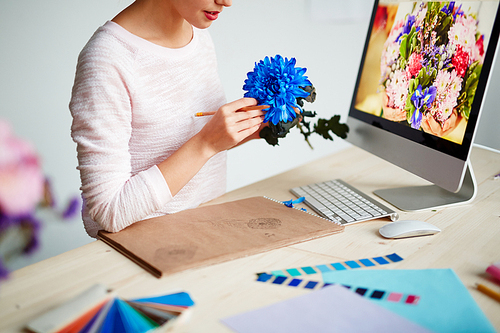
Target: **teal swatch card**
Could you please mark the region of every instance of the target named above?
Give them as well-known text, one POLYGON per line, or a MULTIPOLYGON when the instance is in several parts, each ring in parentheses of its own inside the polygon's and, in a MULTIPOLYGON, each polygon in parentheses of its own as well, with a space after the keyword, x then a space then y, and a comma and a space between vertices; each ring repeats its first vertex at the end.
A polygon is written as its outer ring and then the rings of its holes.
POLYGON ((131 333, 138 333, 147 332, 159 326, 153 322, 133 308, 123 300, 118 299, 118 309, 126 332, 131 333))

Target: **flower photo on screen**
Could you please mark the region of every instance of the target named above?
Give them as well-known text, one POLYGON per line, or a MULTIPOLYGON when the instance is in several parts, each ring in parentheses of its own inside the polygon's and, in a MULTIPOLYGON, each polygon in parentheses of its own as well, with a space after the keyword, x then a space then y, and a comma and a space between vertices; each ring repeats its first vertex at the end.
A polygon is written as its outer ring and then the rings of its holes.
POLYGON ((428 2, 380 3, 377 12, 368 48, 367 57, 361 79, 361 88, 356 98, 356 108, 361 110, 433 135, 461 144, 469 118, 484 59, 488 36, 483 35, 481 31, 491 31, 487 26, 492 24, 491 11, 485 2, 428 2))

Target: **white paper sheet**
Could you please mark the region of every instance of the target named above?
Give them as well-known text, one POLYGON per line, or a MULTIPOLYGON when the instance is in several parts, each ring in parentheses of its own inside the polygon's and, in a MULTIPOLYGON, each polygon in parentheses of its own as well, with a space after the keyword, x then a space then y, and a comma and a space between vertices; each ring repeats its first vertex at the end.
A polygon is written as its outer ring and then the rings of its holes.
POLYGON ((339 285, 332 285, 302 296, 298 297, 249 312, 222 319, 223 323, 238 333, 262 332, 282 333, 301 332, 413 332, 429 332, 428 330, 378 305, 339 285))

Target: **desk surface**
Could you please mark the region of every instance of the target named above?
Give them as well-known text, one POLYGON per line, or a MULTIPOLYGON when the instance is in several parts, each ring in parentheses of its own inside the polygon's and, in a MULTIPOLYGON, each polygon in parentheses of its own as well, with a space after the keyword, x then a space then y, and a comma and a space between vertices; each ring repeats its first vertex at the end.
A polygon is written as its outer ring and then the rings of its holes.
MULTIPOLYGON (((0 332, 21 332, 25 323, 96 283, 102 283, 116 290, 120 297, 129 298, 160 294, 179 289, 189 292, 197 303, 187 322, 175 327, 174 332, 230 332, 218 319, 268 305, 306 293, 304 289, 286 288, 255 282, 255 273, 269 270, 320 264, 397 253, 406 259, 390 266, 395 269, 453 268, 496 329, 500 331, 499 303, 477 291, 474 286, 478 281, 497 290, 500 286, 489 279, 485 272, 487 265, 500 260, 500 180, 493 180, 493 176, 500 171, 500 154, 474 147, 471 159, 479 189, 477 197, 472 204, 432 211, 414 213, 400 212, 400 219, 414 219, 425 220, 439 227, 443 231, 435 236, 396 240, 383 239, 378 233, 378 229, 390 221, 383 219, 347 226, 343 233, 216 265, 194 269, 157 279, 101 241, 97 241, 13 272, 10 279, 0 286, 0 332)), ((293 198, 288 188, 338 177, 371 195, 373 189, 417 185, 423 181, 394 166, 355 147, 352 147, 295 169, 228 193, 209 204, 263 195, 284 201, 293 198)))

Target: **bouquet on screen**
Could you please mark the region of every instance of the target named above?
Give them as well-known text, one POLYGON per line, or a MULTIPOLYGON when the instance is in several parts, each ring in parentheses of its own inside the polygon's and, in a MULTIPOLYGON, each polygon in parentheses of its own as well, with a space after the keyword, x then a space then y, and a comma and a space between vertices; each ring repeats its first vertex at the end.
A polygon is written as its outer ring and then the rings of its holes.
POLYGON ((314 103, 316 96, 316 90, 305 74, 307 68, 296 67, 296 58, 284 58, 280 55, 271 58, 267 57, 255 64, 254 70, 248 73, 243 88, 246 92, 244 96, 255 98, 259 105, 269 105, 263 122, 269 124, 260 131, 260 136, 266 139, 267 143, 274 146, 278 144, 278 139, 286 136, 291 128, 297 126, 311 148, 308 138, 313 133, 321 134, 325 139, 333 140, 330 132, 342 138, 347 136, 348 129, 347 125, 339 123, 341 117, 337 115, 328 120, 320 118, 311 130, 310 122, 305 121, 305 117, 316 117, 316 112, 303 110, 304 102, 314 103))
POLYGON ((414 5, 413 11, 404 18, 395 22, 384 45, 381 60, 381 82, 383 90, 383 116, 389 120, 405 122, 414 129, 420 129, 438 136, 445 135, 453 130, 462 118, 468 120, 482 67, 484 56, 484 36, 479 33, 476 15, 463 13, 462 6, 456 6, 454 2, 423 2, 414 5))

